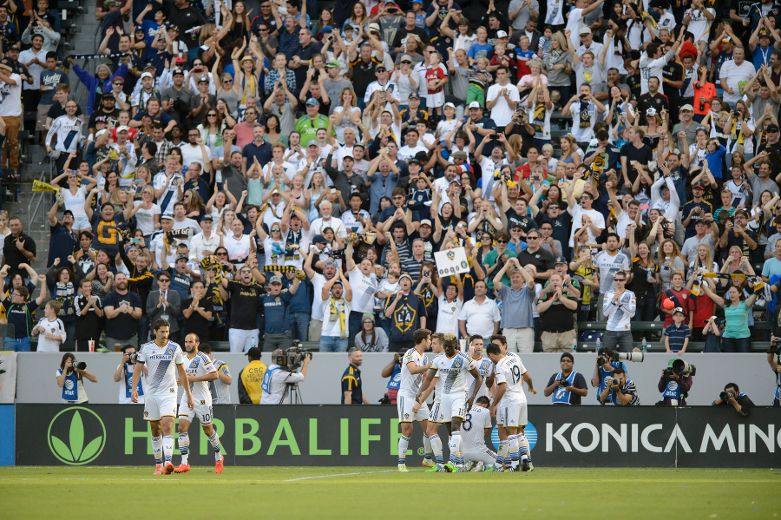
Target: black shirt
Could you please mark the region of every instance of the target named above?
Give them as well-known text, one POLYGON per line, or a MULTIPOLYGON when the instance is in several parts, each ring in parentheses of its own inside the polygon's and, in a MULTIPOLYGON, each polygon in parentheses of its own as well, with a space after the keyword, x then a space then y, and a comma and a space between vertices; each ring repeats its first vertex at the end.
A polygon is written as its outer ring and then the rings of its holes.
MULTIPOLYGON (((568 309, 565 305, 558 301, 554 301, 547 311, 540 313, 540 327, 542 332, 560 333, 570 331, 575 329, 575 317, 577 309, 573 310, 568 309)), ((553 289, 549 287, 549 290, 542 292, 538 303, 552 298, 553 293, 553 289)), ((563 289, 563 295, 567 290, 563 289)), ((570 300, 575 298, 568 297, 570 300)))
POLYGON ((230 281, 228 287, 228 293, 230 294, 231 310, 229 318, 231 328, 246 330, 252 330, 258 328, 257 323, 257 318, 262 308, 260 298, 263 293, 262 287, 253 283, 249 284, 245 284, 238 282, 230 281))
MULTIPOLYGON (((519 263, 523 266, 530 264, 534 265, 537 270, 537 273, 541 273, 554 268, 555 259, 551 253, 543 248, 539 248, 536 252, 532 253, 527 249, 519 253, 517 256, 519 263)), ((543 280, 537 279, 538 282, 543 280)))
MULTIPOLYGON (((35 255, 37 251, 35 241, 28 235, 21 233, 18 237, 12 233, 5 237, 3 249, 4 261, 4 265, 10 265, 9 278, 19 271, 18 267, 20 263, 24 263, 32 265, 33 261, 29 259, 17 248, 16 243, 17 238, 21 241, 25 250, 35 255)), ((26 271, 22 271, 22 277, 27 277, 26 271)))
MULTIPOLYGON (((85 315, 80 314, 82 310, 88 305, 88 299, 82 295, 78 295, 74 300, 74 308, 77 315, 76 324, 76 340, 88 340, 93 339, 97 340, 100 336, 103 326, 104 318, 97 315, 94 308, 91 307, 85 315)), ((98 296, 94 296, 97 298, 96 305, 99 309, 103 310, 103 305, 98 296)))
POLYGON ((72 266, 67 259, 69 255, 73 254, 77 247, 77 237, 72 230, 68 230, 64 225, 58 223, 50 227, 50 234, 48 258, 47 263, 47 267, 51 267, 55 259, 59 257, 61 266, 72 266))
MULTIPOLYGON (((201 314, 194 310, 189 318, 183 318, 183 327, 184 335, 191 333, 196 333, 202 342, 209 338, 209 330, 211 322, 202 316, 201 314)), ((199 307, 205 312, 209 312, 213 310, 213 306, 209 299, 205 297, 199 301, 199 307)), ((182 310, 189 308, 194 298, 186 298, 181 305, 182 310)))
MULTIPOLYGON (((622 146, 620 153, 621 157, 626 157, 627 159, 628 176, 630 181, 634 182, 638 175, 638 173, 631 165, 631 161, 637 161, 643 165, 647 165, 649 161, 653 161, 654 157, 652 149, 647 144, 643 143, 639 149, 634 144, 630 142, 622 146)), ((618 183, 623 186, 623 181, 618 183)))
MULTIPOLYGON (((128 339, 137 333, 139 320, 135 319, 130 313, 121 313, 113 319, 106 319, 106 335, 112 338, 121 339, 128 339)), ((137 308, 144 308, 138 294, 131 292, 121 295, 115 291, 108 294, 105 298, 103 303, 104 307, 113 307, 115 310, 120 308, 121 303, 126 302, 132 307, 137 308)), ((114 345, 109 345, 110 349, 114 345)))

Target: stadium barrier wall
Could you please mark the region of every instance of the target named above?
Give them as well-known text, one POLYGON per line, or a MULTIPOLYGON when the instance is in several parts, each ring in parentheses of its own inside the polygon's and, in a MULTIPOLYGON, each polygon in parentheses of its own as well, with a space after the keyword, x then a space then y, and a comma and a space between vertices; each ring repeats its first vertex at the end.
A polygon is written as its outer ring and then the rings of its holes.
MULTIPOLYGON (((772 405, 775 388, 775 379, 767 364, 765 354, 714 354, 694 353, 682 357, 697 367, 697 373, 688 401, 689 405, 710 405, 727 382, 734 382, 759 405, 772 405)), ((55 382, 55 374, 63 354, 53 353, 22 353, 18 357, 16 403, 59 403, 61 392, 55 382)), ((341 400, 341 375, 348 365, 347 355, 342 353, 315 353, 306 379, 300 387, 304 404, 339 404, 341 400)), ((98 384, 85 382, 90 402, 94 404, 117 404, 119 389, 111 377, 120 359, 119 353, 77 353, 77 359, 88 363, 88 369, 98 377, 98 384)), ((644 363, 627 363, 630 378, 635 382, 642 405, 652 405, 661 398, 657 385, 662 370, 674 356, 661 353, 647 354, 644 363)), ((560 354, 548 353, 535 353, 521 356, 539 392, 535 395, 528 394, 529 404, 548 404, 552 401, 541 392, 550 376, 558 371, 560 354)), ((361 368, 364 391, 370 403, 377 403, 385 393, 387 380, 380 376, 381 370, 393 357, 388 353, 367 353, 361 368)), ((236 382, 240 369, 247 364, 247 357, 240 354, 217 353, 216 358, 228 362, 235 383, 231 386, 232 403, 238 403, 236 382)), ((596 356, 592 353, 576 353, 575 358, 575 369, 583 374, 587 382, 592 378, 596 356)), ((582 400, 585 405, 596 405, 595 389, 589 384, 589 395, 582 400)), ((264 352, 262 358, 266 364, 270 364, 270 353, 264 352)))
MULTIPOLYGON (((738 416, 733 410, 713 407, 668 408, 654 407, 638 408, 533 406, 529 411, 530 422, 526 429, 535 463, 540 466, 705 467, 778 467, 781 462, 781 425, 777 409, 756 407, 748 418, 738 416)), ((214 407, 214 422, 221 436, 227 466, 340 466, 394 465, 399 428, 395 407, 337 406, 283 406, 249 407, 228 405, 214 407)), ((16 464, 21 465, 148 465, 152 463, 150 438, 140 405, 17 405, 16 464)), ((207 439, 195 423, 191 429, 190 463, 199 466, 211 466, 213 459, 207 439)), ((418 464, 420 459, 420 432, 415 428, 408 464, 418 464)), ((498 444, 498 436, 494 427, 491 441, 498 444)), ((468 413, 463 428, 469 428, 468 413)))

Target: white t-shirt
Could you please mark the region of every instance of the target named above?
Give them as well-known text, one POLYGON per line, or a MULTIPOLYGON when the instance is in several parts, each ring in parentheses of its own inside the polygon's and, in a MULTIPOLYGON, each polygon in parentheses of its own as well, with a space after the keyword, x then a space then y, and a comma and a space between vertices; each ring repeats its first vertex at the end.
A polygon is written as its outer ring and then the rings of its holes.
POLYGON ((495 300, 486 297, 483 303, 479 303, 474 299, 465 302, 457 319, 466 321, 466 331, 470 336, 476 334, 485 338, 491 336, 494 332, 494 323, 501 320, 500 312, 495 300))
POLYGON ((345 338, 349 337, 349 323, 350 303, 343 297, 337 300, 332 298, 323 302, 323 319, 321 336, 326 337, 336 337, 345 338), (344 314, 344 323, 339 319, 340 314, 344 314), (331 312, 332 308, 332 303, 336 312, 331 312))
MULTIPOLYGON (((707 41, 708 34, 711 23, 703 14, 703 10, 694 8, 690 8, 685 12, 685 16, 687 15, 691 17, 688 27, 688 32, 692 33, 695 42, 703 41, 707 41)), ((707 8, 705 9, 713 15, 715 15, 715 8, 707 8)))
POLYGON ((572 48, 577 48, 579 45, 579 34, 581 23, 583 16, 583 9, 579 8, 573 8, 569 11, 566 28, 570 30, 570 40, 572 48))
POLYGON ((22 79, 20 75, 12 72, 9 77, 17 83, 13 85, 0 81, 0 117, 20 117, 23 111, 21 99, 22 85, 22 79))
MULTIPOLYGON (((582 215, 588 215, 591 219, 592 223, 601 229, 605 228, 604 216, 598 211, 594 209, 588 210, 584 210, 580 204, 576 204, 575 206, 568 210, 572 216, 572 226, 569 244, 571 248, 574 244, 573 240, 575 232, 582 227, 582 215)), ((596 242, 596 237, 590 228, 587 232, 589 236, 588 242, 592 243, 596 242)))
POLYGON ((310 225, 309 234, 310 239, 316 235, 321 234, 323 229, 328 227, 332 228, 337 237, 345 238, 347 236, 346 229, 342 221, 338 218, 332 216, 326 222, 322 217, 314 220, 310 225))
POLYGON ((579 143, 589 143, 594 137, 594 126, 596 122, 597 107, 594 103, 590 102, 583 103, 579 100, 574 102, 570 105, 572 121, 571 133, 579 143))
POLYGON ((39 328, 38 343, 37 352, 60 352, 60 346, 66 339, 66 332, 63 322, 58 318, 52 321, 45 317, 42 317, 36 326, 39 328), (47 334, 59 336, 63 339, 60 341, 48 339, 44 336, 47 334))
MULTIPOLYGON (((154 217, 161 214, 161 209, 159 205, 154 202, 151 207, 148 209, 141 207, 135 214, 138 229, 140 229, 144 236, 149 236, 155 232, 155 224, 154 217)), ((142 205, 142 201, 133 202, 137 208, 142 205)))
POLYGON ((349 282, 352 290, 351 311, 363 313, 372 313, 374 308, 374 295, 377 290, 378 282, 374 271, 368 277, 362 273, 358 266, 355 266, 349 274, 349 282))
POLYGON ((743 94, 743 86, 756 74, 756 70, 752 62, 745 60, 738 66, 733 60, 728 60, 722 64, 719 75, 720 81, 722 86, 726 84, 733 92, 731 93, 724 92, 724 101, 733 104, 742 98, 743 94))
POLYGON ((491 110, 490 117, 498 127, 506 126, 512 119, 513 112, 504 96, 499 93, 505 88, 510 99, 516 102, 520 102, 520 95, 517 87, 510 82, 506 85, 493 84, 489 88, 486 95, 486 101, 496 101, 491 110))
POLYGON ((447 302, 444 294, 438 297, 438 303, 437 326, 435 332, 440 333, 451 333, 458 336, 458 318, 461 312, 463 305, 463 301, 457 298, 452 302, 447 302))

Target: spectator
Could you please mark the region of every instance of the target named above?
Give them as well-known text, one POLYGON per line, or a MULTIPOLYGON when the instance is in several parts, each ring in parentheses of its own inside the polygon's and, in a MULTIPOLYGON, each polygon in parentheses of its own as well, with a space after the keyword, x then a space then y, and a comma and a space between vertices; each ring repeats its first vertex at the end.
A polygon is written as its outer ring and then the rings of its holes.
MULTIPOLYGON (((151 291, 148 296, 146 302, 146 313, 150 322, 153 323, 159 319, 167 321, 169 324, 170 335, 169 336, 170 340, 182 345, 182 338, 179 328, 179 321, 182 310, 182 301, 178 292, 171 289, 171 276, 165 271, 160 273, 157 277, 158 290, 151 291)), ((116 285, 119 286, 118 280, 116 285)))
POLYGON ((390 352, 403 352, 412 347, 413 340, 412 336, 415 331, 421 328, 426 328, 427 318, 424 305, 420 298, 412 292, 412 277, 406 273, 402 273, 398 279, 398 290, 386 297, 384 307, 384 315, 390 320, 389 347, 390 352))
MULTIPOLYGON (((469 301, 464 304, 459 320, 464 320, 467 315, 464 310, 468 307, 476 309, 468 312, 476 312, 480 310, 491 313, 484 318, 493 320, 490 324, 493 331, 490 335, 485 335, 482 329, 473 331, 464 326, 461 332, 463 337, 467 337, 467 331, 469 335, 478 334, 485 338, 498 333, 500 320, 509 351, 521 353, 531 353, 534 348, 534 338, 533 305, 535 293, 534 275, 535 271, 533 266, 521 267, 517 258, 511 258, 494 278, 495 292, 502 302, 501 314, 501 320, 498 319, 499 312, 495 301, 486 298, 485 305, 478 307, 478 294, 484 291, 478 288, 481 283, 475 282, 475 299, 469 301), (511 268, 510 287, 505 286, 502 280, 505 274, 511 268)), ((487 328, 488 322, 482 325, 487 328)))
POLYGON ((299 288, 301 281, 299 277, 295 276, 288 289, 283 289, 283 277, 277 273, 269 279, 268 293, 262 296, 265 328, 264 339, 264 346, 268 351, 289 346, 291 338, 289 323, 286 319, 291 300, 299 288))
MULTIPOLYGON (((462 338, 467 338, 473 335, 478 335, 484 338, 485 343, 493 335, 498 333, 501 320, 500 312, 495 300, 487 297, 488 288, 485 281, 476 281, 474 287, 475 293, 474 298, 465 302, 458 317, 459 323, 459 331, 462 338)), ((519 336, 513 347, 518 350, 523 343, 519 336)), ((504 303, 508 301, 503 298, 504 303)), ((520 290, 519 286, 516 290, 520 290)))
POLYGON ((347 351, 349 334, 349 326, 348 319, 350 304, 353 298, 351 285, 340 270, 337 275, 325 282, 321 291, 321 298, 323 302, 323 316, 322 333, 320 339, 320 350, 326 352, 342 352, 347 351))
POLYGON ((344 372, 341 379, 342 396, 341 400, 341 404, 352 405, 370 404, 364 394, 360 368, 363 360, 363 353, 359 348, 354 348, 347 354, 350 362, 348 367, 344 372))
POLYGON ((627 278, 626 273, 619 273, 614 276, 612 289, 607 292, 603 301, 601 311, 607 320, 604 342, 605 348, 613 350, 617 347, 622 351, 627 352, 632 351, 631 321, 635 314, 636 308, 636 299, 633 293, 625 289, 627 278))
POLYGON ((577 342, 576 318, 578 305, 577 300, 570 295, 564 286, 562 277, 559 273, 555 273, 551 276, 549 285, 543 289, 537 300, 537 310, 540 315, 540 324, 542 347, 544 352, 562 352, 575 349, 577 342))
POLYGON ((725 326, 722 336, 721 344, 723 352, 740 352, 745 353, 750 352, 750 342, 751 332, 748 325, 749 314, 757 297, 755 293, 744 299, 741 291, 734 285, 729 288, 724 298, 717 295, 707 284, 703 284, 702 288, 706 295, 720 307, 724 308, 725 326))
POLYGON ((23 276, 27 272, 20 269, 20 264, 30 264, 35 260, 37 251, 35 241, 29 236, 23 232, 23 225, 21 219, 17 217, 12 217, 9 221, 9 226, 11 233, 5 237, 3 248, 3 265, 10 266, 7 272, 13 276, 18 272, 23 276))
POLYGON ((361 330, 355 335, 353 339, 355 346, 364 352, 387 352, 389 344, 388 336, 382 328, 375 327, 375 321, 372 313, 365 313, 362 318, 362 323, 361 330))
POLYGON ((138 295, 128 290, 128 277, 123 273, 116 273, 113 284, 114 290, 107 295, 103 301, 106 320, 105 337, 105 343, 109 349, 113 349, 118 345, 139 344, 138 327, 143 311, 142 302, 138 295))

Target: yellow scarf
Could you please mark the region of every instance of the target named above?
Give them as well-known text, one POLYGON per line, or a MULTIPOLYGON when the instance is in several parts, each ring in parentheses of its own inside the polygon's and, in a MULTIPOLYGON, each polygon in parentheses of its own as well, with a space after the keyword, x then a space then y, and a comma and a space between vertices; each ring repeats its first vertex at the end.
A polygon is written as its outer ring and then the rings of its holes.
POLYGON ((334 321, 338 319, 340 327, 340 337, 347 337, 346 322, 346 317, 344 301, 343 299, 338 301, 332 297, 330 299, 329 311, 330 313, 330 321, 334 321))

